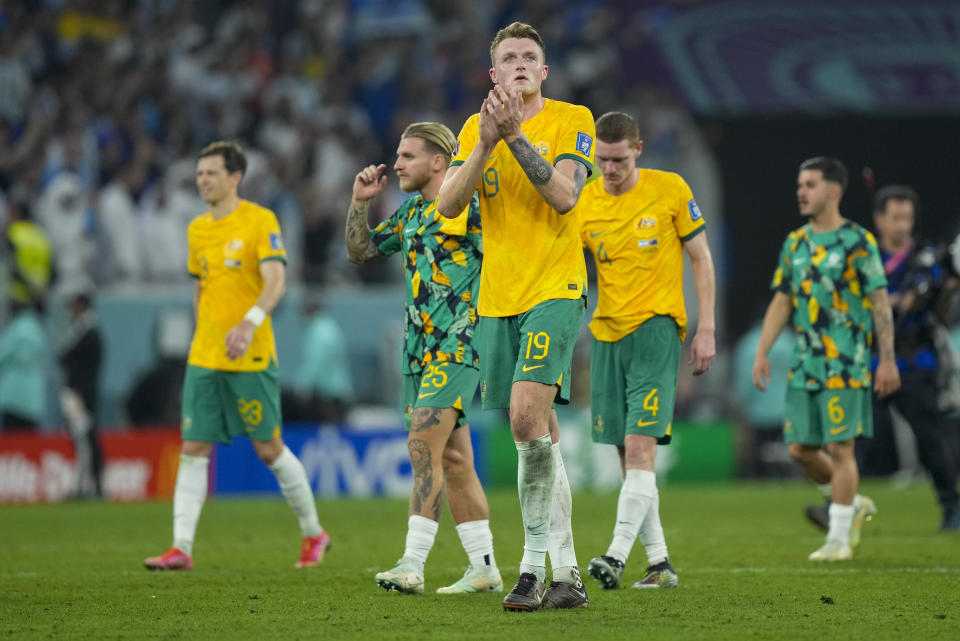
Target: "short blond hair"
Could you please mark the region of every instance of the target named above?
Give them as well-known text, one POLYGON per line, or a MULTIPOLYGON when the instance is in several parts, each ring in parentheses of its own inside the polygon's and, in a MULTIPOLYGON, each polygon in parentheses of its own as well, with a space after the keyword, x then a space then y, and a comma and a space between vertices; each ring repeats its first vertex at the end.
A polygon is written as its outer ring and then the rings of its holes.
POLYGON ((416 137, 423 140, 425 148, 429 153, 438 153, 444 155, 448 163, 451 159, 457 140, 451 130, 446 126, 437 122, 419 122, 408 125, 402 133, 401 138, 416 137))
POLYGON ((545 47, 542 39, 538 32, 529 24, 519 22, 515 22, 498 31, 491 44, 490 49, 491 62, 495 67, 495 50, 503 40, 510 38, 525 39, 529 39, 535 42, 539 46, 545 61, 545 47))

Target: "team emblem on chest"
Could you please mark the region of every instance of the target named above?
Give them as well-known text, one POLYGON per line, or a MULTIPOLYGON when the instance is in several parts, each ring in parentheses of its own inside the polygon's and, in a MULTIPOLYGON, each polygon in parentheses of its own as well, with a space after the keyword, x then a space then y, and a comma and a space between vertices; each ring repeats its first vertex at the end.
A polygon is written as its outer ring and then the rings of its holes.
POLYGON ((224 263, 226 267, 240 267, 242 264, 242 259, 244 247, 243 239, 235 238, 226 243, 224 247, 224 263))

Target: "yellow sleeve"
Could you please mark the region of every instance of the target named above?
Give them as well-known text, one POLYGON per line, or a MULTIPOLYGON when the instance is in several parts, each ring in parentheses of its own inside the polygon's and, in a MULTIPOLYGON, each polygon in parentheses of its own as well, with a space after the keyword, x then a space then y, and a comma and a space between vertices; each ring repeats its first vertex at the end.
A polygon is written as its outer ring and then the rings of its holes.
POLYGON ((575 105, 571 108, 570 117, 560 134, 554 164, 564 158, 570 158, 583 163, 588 171, 588 176, 593 173, 595 126, 594 119, 589 109, 583 106, 575 105))
POLYGON ((265 209, 257 239, 257 251, 258 261, 262 263, 267 260, 280 260, 286 263, 286 254, 278 221, 274 213, 265 209))
POLYGON ((696 236, 705 226, 705 222, 689 187, 682 177, 676 175, 675 182, 675 190, 677 201, 674 221, 679 239, 684 242, 696 236))
POLYGON ((466 236, 467 232, 467 226, 470 210, 470 201, 456 218, 447 218, 439 214, 436 208, 436 200, 431 206, 433 209, 433 217, 441 223, 440 231, 449 236, 466 236))
POLYGON ((479 114, 473 114, 466 122, 460 131, 450 164, 450 166, 458 166, 463 164, 478 142, 479 136, 479 114))

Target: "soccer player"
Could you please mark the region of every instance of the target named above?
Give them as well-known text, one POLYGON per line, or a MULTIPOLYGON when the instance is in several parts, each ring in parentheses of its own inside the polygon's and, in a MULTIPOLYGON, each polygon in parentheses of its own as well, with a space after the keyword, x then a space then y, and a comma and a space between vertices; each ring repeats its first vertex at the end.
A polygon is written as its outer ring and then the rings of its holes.
POLYGON ((355 264, 402 251, 407 286, 403 364, 405 419, 414 483, 411 493, 405 551, 395 568, 375 574, 377 583, 385 589, 418 594, 424 592, 424 565, 435 540, 445 489, 457 530, 470 562, 465 575, 452 585, 437 589, 442 594, 502 591, 502 580, 495 563, 487 500, 475 470, 467 414, 479 382, 478 354, 473 343, 482 249, 479 207, 475 197, 454 220, 437 214, 436 198, 457 140, 446 126, 432 121, 410 124, 402 134, 394 167, 404 193, 417 192, 372 231, 367 222, 369 203, 386 186, 385 165, 370 165, 356 175, 346 228, 347 255, 355 264))
POLYGON ((558 445, 559 431, 552 403, 568 403, 573 348, 585 313, 586 270, 579 238, 580 219, 575 207, 592 165, 594 122, 588 108, 544 98, 540 88, 548 73, 543 42, 534 27, 515 22, 497 33, 490 46, 492 88, 483 102, 480 112, 468 118, 459 135, 457 149, 437 199, 440 214, 455 219, 478 190, 484 237, 484 253, 478 306, 482 397, 484 409, 509 408, 511 428, 519 455, 518 484, 526 541, 518 581, 502 603, 506 610, 585 607, 590 603, 579 575, 571 528, 572 500, 558 445), (545 557, 549 547, 554 579, 547 590, 545 557))
POLYGON ((859 543, 861 526, 877 511, 873 501, 857 494, 859 478, 854 452, 855 437, 871 438, 873 429, 871 402, 870 346, 876 342, 880 358, 872 384, 879 398, 887 397, 901 386, 895 361, 892 316, 886 289, 887 284, 875 239, 867 230, 840 215, 839 204, 847 184, 847 170, 838 159, 818 156, 800 164, 796 193, 801 215, 808 223, 787 235, 772 281, 773 297, 765 315, 752 370, 754 384, 764 391, 771 372, 767 355, 778 334, 792 318, 797 336, 788 382, 784 436, 792 456, 825 493, 830 491, 829 528, 824 545, 809 555, 811 561, 851 560, 853 548, 859 543))
POLYGON ((188 272, 197 279, 194 297, 197 325, 188 358, 182 401, 182 448, 174 494, 174 546, 161 556, 145 559, 145 566, 153 570, 187 570, 192 568, 192 547, 197 524, 206 495, 209 456, 215 442, 229 444, 234 436, 247 435, 260 459, 275 473, 284 498, 297 515, 303 539, 297 568, 317 566, 330 546, 330 539, 319 523, 312 492, 303 465, 281 440, 280 392, 276 351, 270 315, 284 293, 286 255, 275 213, 238 197, 238 189, 247 165, 242 149, 232 142, 214 142, 200 152, 196 177, 198 191, 211 210, 193 220, 188 229, 188 272))
POLYGON ((677 587, 679 578, 670 563, 659 515, 659 497, 654 469, 657 445, 670 443, 681 346, 686 334, 687 319, 683 295, 683 250, 690 256, 700 318, 689 356, 694 375, 703 374, 715 358, 715 275, 703 218, 687 184, 678 174, 636 168, 636 158, 643 152, 638 127, 628 114, 610 111, 596 121, 597 147, 595 160, 603 178, 585 187, 581 202, 583 221, 581 239, 595 257, 599 283, 598 305, 590 325, 593 336, 591 356, 592 441, 617 446, 624 478, 619 497, 613 538, 605 555, 590 560, 588 571, 606 589, 618 589, 627 558, 639 533, 649 558, 646 574, 633 588, 677 587))

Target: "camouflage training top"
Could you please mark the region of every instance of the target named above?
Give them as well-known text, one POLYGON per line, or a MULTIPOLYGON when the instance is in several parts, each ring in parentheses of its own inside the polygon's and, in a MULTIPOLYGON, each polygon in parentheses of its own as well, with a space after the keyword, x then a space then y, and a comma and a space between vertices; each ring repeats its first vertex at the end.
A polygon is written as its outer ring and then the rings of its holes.
POLYGON ((457 218, 447 219, 437 211, 436 200, 426 202, 420 194, 405 201, 396 212, 371 231, 371 240, 382 254, 388 255, 402 250, 406 287, 403 374, 418 374, 428 363, 448 361, 479 367, 478 355, 472 344, 477 317, 476 307, 482 258, 482 242, 479 204, 475 193, 469 204, 457 218))
POLYGON ((872 343, 872 317, 868 293, 887 285, 876 242, 872 234, 852 221, 846 220, 839 228, 830 232, 814 233, 809 224, 790 233, 784 242, 771 287, 791 297, 794 311, 793 320, 798 339, 792 356, 789 377, 789 387, 809 390, 861 388, 870 386, 870 351, 872 343))

